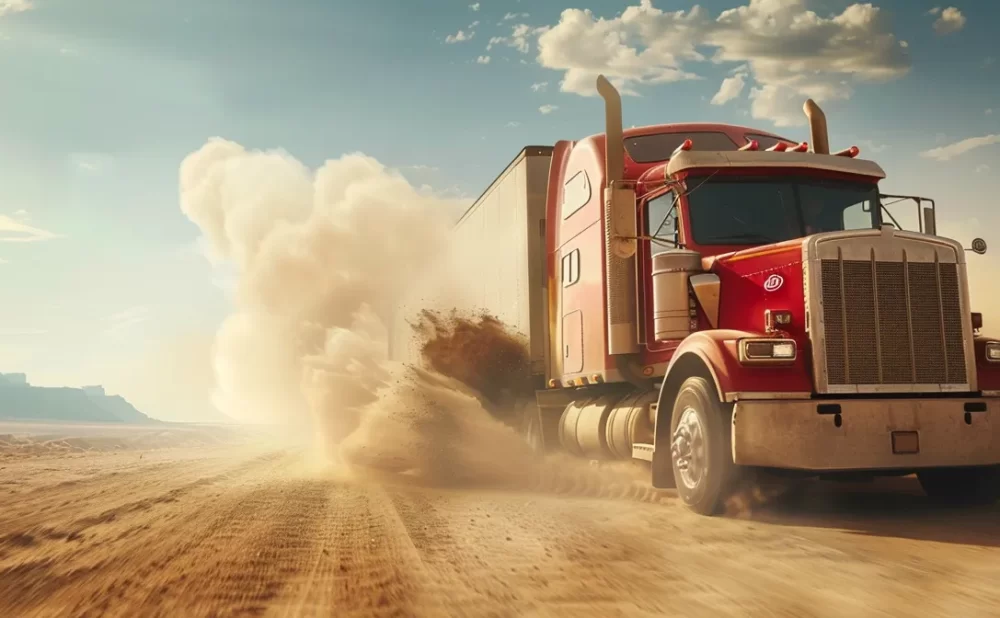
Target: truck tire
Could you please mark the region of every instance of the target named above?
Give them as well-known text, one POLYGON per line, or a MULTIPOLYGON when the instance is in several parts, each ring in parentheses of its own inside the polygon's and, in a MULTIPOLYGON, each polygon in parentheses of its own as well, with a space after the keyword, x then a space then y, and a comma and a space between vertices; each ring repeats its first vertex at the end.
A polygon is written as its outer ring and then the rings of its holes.
POLYGON ((942 468, 922 470, 917 473, 918 479, 926 495, 936 501, 952 504, 992 504, 1000 499, 1000 466, 988 466, 984 467, 958 468, 942 468))
POLYGON ((737 468, 731 457, 731 434, 732 406, 720 403, 713 387, 703 377, 690 377, 681 385, 673 407, 670 436, 670 449, 672 466, 678 495, 688 508, 701 515, 714 515, 720 512, 735 482, 737 468))

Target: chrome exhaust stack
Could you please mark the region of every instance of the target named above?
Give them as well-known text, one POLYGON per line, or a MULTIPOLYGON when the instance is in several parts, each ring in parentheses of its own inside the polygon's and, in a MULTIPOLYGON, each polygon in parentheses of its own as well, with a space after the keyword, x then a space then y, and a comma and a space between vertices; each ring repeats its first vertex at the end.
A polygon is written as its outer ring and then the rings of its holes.
POLYGON ((803 109, 809 123, 810 129, 811 152, 818 154, 830 154, 829 138, 827 124, 825 114, 822 110, 812 99, 808 99, 804 104, 803 109))
POLYGON ((605 213, 605 245, 608 346, 608 354, 615 355, 635 354, 638 350, 637 306, 635 291, 635 262, 633 258, 637 250, 637 229, 636 196, 634 188, 624 186, 624 143, 621 99, 618 90, 601 74, 597 79, 597 89, 605 104, 605 168, 606 182, 603 194, 605 213))

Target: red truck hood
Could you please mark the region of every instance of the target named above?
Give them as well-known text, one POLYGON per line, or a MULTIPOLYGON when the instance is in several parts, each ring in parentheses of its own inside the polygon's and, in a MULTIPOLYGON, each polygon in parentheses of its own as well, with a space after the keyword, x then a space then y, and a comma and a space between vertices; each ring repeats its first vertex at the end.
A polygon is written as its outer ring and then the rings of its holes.
POLYGON ((806 239, 797 239, 704 259, 705 270, 716 274, 720 280, 720 304, 718 328, 764 332, 764 314, 766 309, 792 312, 792 325, 786 330, 794 338, 805 344, 805 311, 802 256, 802 246, 806 239))

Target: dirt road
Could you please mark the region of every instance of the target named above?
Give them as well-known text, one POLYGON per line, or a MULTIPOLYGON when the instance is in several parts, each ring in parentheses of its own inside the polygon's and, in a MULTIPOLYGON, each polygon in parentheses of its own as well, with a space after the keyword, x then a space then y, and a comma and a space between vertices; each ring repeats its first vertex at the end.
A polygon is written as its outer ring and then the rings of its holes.
POLYGON ((303 452, 235 446, 0 459, 0 616, 442 616, 899 616, 996 616, 1000 609, 1000 528, 997 510, 946 512, 932 510, 908 480, 882 494, 850 488, 816 488, 804 503, 756 514, 750 519, 705 519, 688 514, 672 501, 582 498, 551 494, 445 490, 387 484, 360 483, 315 469, 303 452))

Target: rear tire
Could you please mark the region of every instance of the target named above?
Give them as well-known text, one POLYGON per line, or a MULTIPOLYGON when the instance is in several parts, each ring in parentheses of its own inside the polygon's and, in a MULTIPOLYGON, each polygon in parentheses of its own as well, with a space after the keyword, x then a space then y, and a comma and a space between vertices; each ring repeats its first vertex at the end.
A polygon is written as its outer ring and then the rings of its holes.
POLYGON ((736 482, 738 467, 732 462, 731 445, 731 427, 733 406, 720 403, 713 387, 703 377, 690 377, 682 384, 674 403, 670 431, 670 456, 678 495, 688 508, 701 515, 714 515, 721 511, 736 482))
POLYGON ((917 477, 925 493, 933 500, 948 504, 979 505, 992 504, 1000 500, 1000 466, 989 466, 985 467, 961 468, 942 468, 919 471, 917 477))

